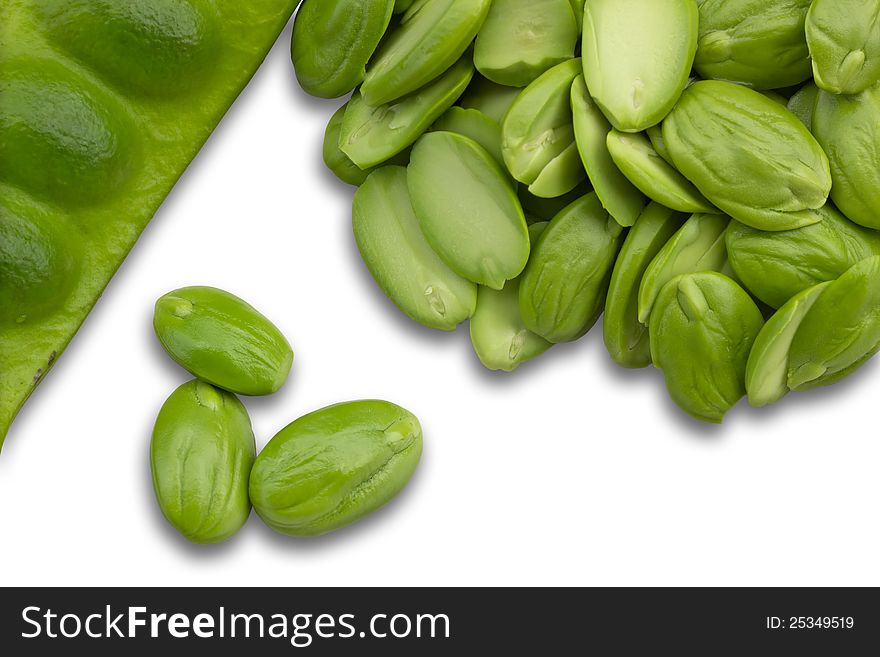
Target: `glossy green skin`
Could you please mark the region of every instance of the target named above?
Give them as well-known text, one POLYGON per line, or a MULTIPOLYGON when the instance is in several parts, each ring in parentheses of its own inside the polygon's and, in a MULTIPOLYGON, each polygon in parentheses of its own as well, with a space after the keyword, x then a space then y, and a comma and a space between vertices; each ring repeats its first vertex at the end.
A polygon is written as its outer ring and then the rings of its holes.
POLYGON ((674 167, 674 164, 663 139, 662 132, 662 124, 658 124, 647 129, 646 134, 648 137, 653 148, 660 157, 669 164, 674 167))
POLYGON ((470 138, 482 146, 503 168, 504 164, 501 148, 501 128, 498 122, 478 110, 453 106, 446 111, 434 124, 431 129, 435 131, 453 132, 470 138))
POLYGON ((787 104, 787 108, 807 127, 807 129, 812 131, 812 120, 819 89, 813 82, 809 82, 792 95, 787 104))
POLYGON ((416 0, 404 15, 400 23, 382 44, 368 66, 361 93, 370 106, 376 107, 390 103, 421 88, 442 74, 460 58, 473 40, 485 20, 492 0, 416 0))
POLYGON ((488 117, 501 124, 510 106, 520 94, 522 89, 499 85, 477 74, 459 101, 459 105, 466 109, 475 109, 480 111, 488 117))
MULTIPOLYGON (((474 350, 482 364, 490 370, 512 371, 522 364, 546 352, 553 344, 529 330, 524 321, 519 306, 519 278, 506 282, 502 290, 496 290, 483 286, 479 287, 476 310, 470 322, 470 337, 474 350)), ((548 222, 539 222, 529 226, 530 241, 534 244, 547 226, 548 222)))
POLYGON ((663 286, 650 319, 650 342, 654 365, 663 372, 668 391, 676 404, 693 417, 706 422, 720 423, 726 413, 745 393, 745 373, 751 348, 764 323, 762 314, 749 295, 730 278, 714 271, 678 276, 663 286))
POLYGON ((156 302, 153 324, 157 337, 172 359, 198 378, 230 392, 254 396, 275 393, 288 378, 293 359, 293 351, 281 332, 266 318, 241 299, 225 291, 210 287, 188 287, 169 292, 156 302))
POLYGON ((311 95, 327 98, 339 97, 353 90, 364 78, 367 64, 389 25, 394 7, 394 0, 304 0, 297 13, 291 39, 291 56, 296 76, 302 88, 311 95))
POLYGON ((519 299, 520 311, 528 329, 553 343, 574 341, 582 336, 595 324, 604 306, 612 270, 625 236, 624 230, 603 208, 596 194, 592 193, 575 202, 554 218, 538 240, 520 282, 519 299))
POLYGON ((502 151, 507 168, 515 179, 529 186, 535 195, 544 196, 531 188, 540 178, 545 169, 549 169, 548 175, 563 176, 568 189, 555 190, 559 196, 573 189, 586 175, 576 149, 570 98, 571 85, 580 72, 580 59, 571 59, 548 70, 523 90, 510 107, 502 123, 502 151), (561 163, 563 171, 557 170, 561 163))
POLYGON ((873 356, 880 348, 880 256, 874 256, 858 263, 826 288, 803 320, 792 342, 788 365, 788 387, 793 390, 802 390, 836 382, 853 371, 873 356))
POLYGON ((806 37, 812 59, 812 68, 816 84, 825 91, 836 94, 858 94, 880 81, 880 0, 813 0, 806 18, 806 37))
POLYGON ((751 351, 747 365, 745 381, 750 405, 760 407, 775 403, 784 397, 789 391, 787 382, 789 355, 793 339, 804 318, 817 300, 830 283, 826 282, 806 289, 794 296, 773 315, 767 321, 756 339, 751 351))
POLYGON ((629 368, 643 368, 651 364, 649 334, 647 328, 638 318, 638 296, 640 284, 648 267, 663 247, 683 225, 686 216, 652 201, 644 210, 628 233, 615 263, 605 304, 603 331, 605 345, 612 359, 619 365, 629 368))
POLYGON ((677 211, 689 213, 699 212, 714 213, 719 212, 694 186, 671 165, 657 153, 645 133, 625 133, 612 129, 608 134, 606 140, 607 149, 614 163, 633 185, 650 199, 677 211))
POLYGON ((523 211, 513 186, 503 169, 485 149, 469 138, 451 132, 432 132, 423 136, 413 148, 407 179, 412 205, 426 239, 443 261, 454 271, 468 280, 500 290, 506 281, 514 278, 522 272, 529 255, 528 231, 523 211))
POLYGON ((776 232, 758 231, 733 220, 727 230, 726 241, 729 260, 738 277, 752 294, 772 307, 779 308, 797 293, 822 282, 835 280, 851 267, 867 257, 880 254, 880 233, 860 227, 844 217, 833 205, 829 204, 819 211, 823 218, 819 223, 790 231, 776 232))
POLYGON ((39 206, 23 198, 9 198, 0 202, 0 331, 18 325, 30 325, 55 309, 59 298, 68 295, 78 276, 82 255, 78 236, 67 231, 60 225, 51 209, 39 206))
POLYGON ((203 382, 194 380, 180 386, 166 401, 157 418, 150 445, 150 459, 155 495, 164 516, 181 534, 194 543, 217 543, 229 539, 244 525, 250 515, 251 505, 248 494, 249 477, 255 456, 255 441, 247 411, 235 396, 203 382))
POLYGON ((697 47, 698 25, 698 10, 695 0, 591 0, 586 3, 583 26, 583 67, 586 84, 596 103, 616 129, 626 132, 639 132, 662 121, 675 104, 687 84, 697 47))
POLYGON ((648 324, 652 314, 656 299, 665 285, 679 275, 709 271, 718 272, 727 264, 727 257, 724 238, 730 218, 723 215, 693 214, 662 248, 648 266, 640 284, 638 298, 638 318, 641 323, 648 324))
POLYGON ((776 89, 792 86, 807 80, 811 74, 810 56, 804 32, 804 24, 811 0, 697 0, 700 16, 700 33, 694 66, 701 77, 739 82, 758 89, 776 89))
POLYGON ((355 195, 352 216, 353 231, 361 256, 374 278, 389 298, 410 318, 430 328, 451 331, 473 314, 477 303, 477 285, 452 271, 431 248, 424 236, 412 208, 407 185, 407 171, 404 167, 389 166, 373 171, 355 195))
POLYGON ((811 127, 818 141, 828 154, 833 182, 831 197, 840 210, 851 220, 866 227, 880 230, 880 126, 880 84, 854 96, 837 96, 821 90, 818 95, 811 127))
POLYGON ((627 179, 614 162, 607 145, 607 138, 613 128, 590 96, 582 74, 575 78, 571 88, 571 102, 575 140, 585 169, 592 185, 606 210, 623 226, 632 226, 640 215, 647 201, 641 191, 627 179))
POLYGON ((356 92, 347 105, 339 137, 339 148, 360 168, 369 169, 385 162, 407 149, 462 95, 473 75, 474 69, 468 57, 464 57, 436 80, 419 91, 396 102, 378 107, 369 105, 360 93, 356 92))
POLYGON ((123 3, 100 0, 46 1, 7 0, 0 5, 0 198, 21 217, 40 216, 40 226, 55 224, 50 230, 71 246, 68 252, 73 280, 59 287, 51 305, 41 293, 12 313, 33 320, 0 327, 0 441, 28 395, 59 356, 170 189, 252 75, 292 13, 297 0, 254 0, 243 4, 209 0, 140 0, 123 3))
POLYGON ((403 489, 416 469, 422 450, 422 431, 417 418, 401 407, 382 401, 356 401, 334 405, 311 413, 295 421, 283 429, 266 445, 255 462, 250 479, 250 497, 256 511, 269 527, 281 533, 294 536, 316 536, 341 528, 359 520, 387 503, 403 489))
POLYGON ((405 150, 395 155, 387 161, 367 169, 360 169, 339 147, 340 136, 345 113, 347 109, 347 103, 337 110, 331 118, 326 128, 322 147, 322 155, 324 163, 337 178, 346 183, 356 187, 362 185, 371 172, 384 165, 400 165, 405 166, 409 160, 409 152, 405 150))
POLYGON ((543 73, 554 66, 574 57, 576 45, 580 36, 580 30, 569 0, 493 0, 489 13, 475 41, 474 60, 476 68, 485 77, 500 84, 518 87, 525 87, 543 73))
POLYGON ((787 230, 815 223, 820 217, 812 211, 825 206, 831 187, 831 175, 827 158, 819 144, 801 122, 788 110, 760 93, 742 86, 720 81, 699 81, 687 88, 679 102, 663 123, 663 137, 676 168, 714 205, 741 222, 761 230, 787 230))

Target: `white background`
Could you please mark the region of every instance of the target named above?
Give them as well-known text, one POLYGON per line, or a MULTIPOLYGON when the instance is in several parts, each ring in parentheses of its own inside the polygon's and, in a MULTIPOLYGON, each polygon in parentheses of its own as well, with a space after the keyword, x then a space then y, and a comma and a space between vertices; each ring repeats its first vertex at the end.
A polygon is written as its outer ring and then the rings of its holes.
POLYGON ((337 181, 321 164, 322 130, 338 103, 311 99, 298 89, 288 58, 290 28, 166 202, 59 363, 31 399, 10 432, 0 462, 0 583, 18 585, 880 585, 878 370, 875 362, 838 387, 790 397, 773 409, 757 411, 740 404, 719 428, 688 420, 668 399, 659 372, 617 370, 603 349, 600 326, 577 344, 560 346, 511 375, 485 372, 470 349, 466 325, 453 335, 434 332, 409 322, 382 294, 359 259, 350 228, 351 188, 337 181), (165 356, 151 331, 152 304, 162 293, 187 284, 213 284, 240 295, 268 315, 290 338, 296 354, 292 378, 275 397, 247 401, 260 447, 277 431, 304 412, 347 399, 384 397, 416 412, 425 429, 425 451, 418 473, 403 494, 379 513, 347 529, 319 539, 294 539, 272 533, 254 514, 239 536, 221 546, 191 546, 165 523, 153 498, 148 459, 149 432, 162 401, 188 376, 165 356))

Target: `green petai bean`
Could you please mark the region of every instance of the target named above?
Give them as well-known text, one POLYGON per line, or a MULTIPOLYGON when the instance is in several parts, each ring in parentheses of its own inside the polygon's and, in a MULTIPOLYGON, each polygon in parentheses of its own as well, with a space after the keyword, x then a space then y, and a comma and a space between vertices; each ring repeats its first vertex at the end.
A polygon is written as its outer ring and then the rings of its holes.
POLYGON ((337 404, 305 415, 284 428, 269 442, 256 459, 250 478, 250 497, 256 511, 269 527, 281 533, 294 536, 316 536, 347 526, 383 506, 401 491, 414 473, 422 451, 422 430, 416 417, 404 409, 388 402, 367 400, 337 404))
POLYGON ((433 132, 425 135, 417 142, 412 152, 407 179, 414 211, 427 240, 443 261, 454 271, 468 280, 500 290, 506 281, 518 276, 525 266, 529 253, 528 231, 524 215, 513 185, 500 166, 485 149, 469 138, 449 132, 433 132), (437 194, 438 187, 448 191, 444 194, 437 194))
POLYGON ((164 404, 157 418, 150 446, 150 459, 155 495, 164 516, 187 539, 196 543, 217 543, 229 539, 244 525, 250 515, 251 505, 248 494, 248 482, 255 455, 255 441, 247 411, 235 396, 200 381, 191 381, 179 387, 164 404))
POLYGON ((376 281, 390 299, 410 318, 428 327, 443 330, 453 330, 474 313, 477 301, 477 286, 452 271, 431 248, 424 236, 413 211, 408 190, 406 169, 398 166, 387 166, 374 171, 355 194, 352 215, 353 230, 361 256, 376 281))
POLYGON ((246 395, 266 395, 278 391, 288 377, 293 359, 293 351, 281 332, 266 318, 243 300, 225 291, 210 287, 195 286, 175 290, 163 296, 156 302, 153 324, 157 337, 170 357, 196 377, 231 392, 246 395))

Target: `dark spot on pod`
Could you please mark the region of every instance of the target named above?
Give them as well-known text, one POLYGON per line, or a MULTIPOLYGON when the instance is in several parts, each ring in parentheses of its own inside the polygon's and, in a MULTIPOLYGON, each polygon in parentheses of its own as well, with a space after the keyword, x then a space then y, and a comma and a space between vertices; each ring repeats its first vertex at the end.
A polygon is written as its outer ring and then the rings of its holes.
POLYGON ((32 208, 12 207, 12 203, 5 200, 0 207, 0 327, 26 323, 44 316, 62 304, 69 295, 79 273, 81 251, 78 236, 65 228, 62 217, 32 208))
POLYGON ((91 67, 114 84, 136 94, 159 95, 174 95, 193 89, 207 78, 219 47, 217 40, 217 17, 212 2, 201 0, 38 0, 34 4, 55 43, 61 48, 91 67))
POLYGON ((132 173, 137 141, 126 112, 113 97, 78 74, 51 60, 27 59, 2 62, 0 66, 0 179, 67 207, 89 205, 100 201, 123 185, 132 173))

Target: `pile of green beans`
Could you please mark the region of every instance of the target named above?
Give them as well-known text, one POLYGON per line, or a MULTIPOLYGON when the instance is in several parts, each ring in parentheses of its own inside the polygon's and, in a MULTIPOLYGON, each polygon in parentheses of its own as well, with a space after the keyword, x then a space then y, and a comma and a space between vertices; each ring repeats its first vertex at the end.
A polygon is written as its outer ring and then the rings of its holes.
POLYGON ((291 52, 296 75, 305 92, 330 99, 352 94, 330 120, 324 140, 324 162, 341 180, 356 186, 352 226, 363 260, 383 290, 407 316, 428 327, 450 331, 469 319, 474 351, 487 368, 509 371, 558 343, 580 339, 604 315, 604 338, 611 358, 623 366, 661 368, 673 400, 694 418, 717 423, 742 396, 758 407, 796 391, 837 382, 880 350, 880 38, 878 0, 304 0, 295 19, 291 52))

